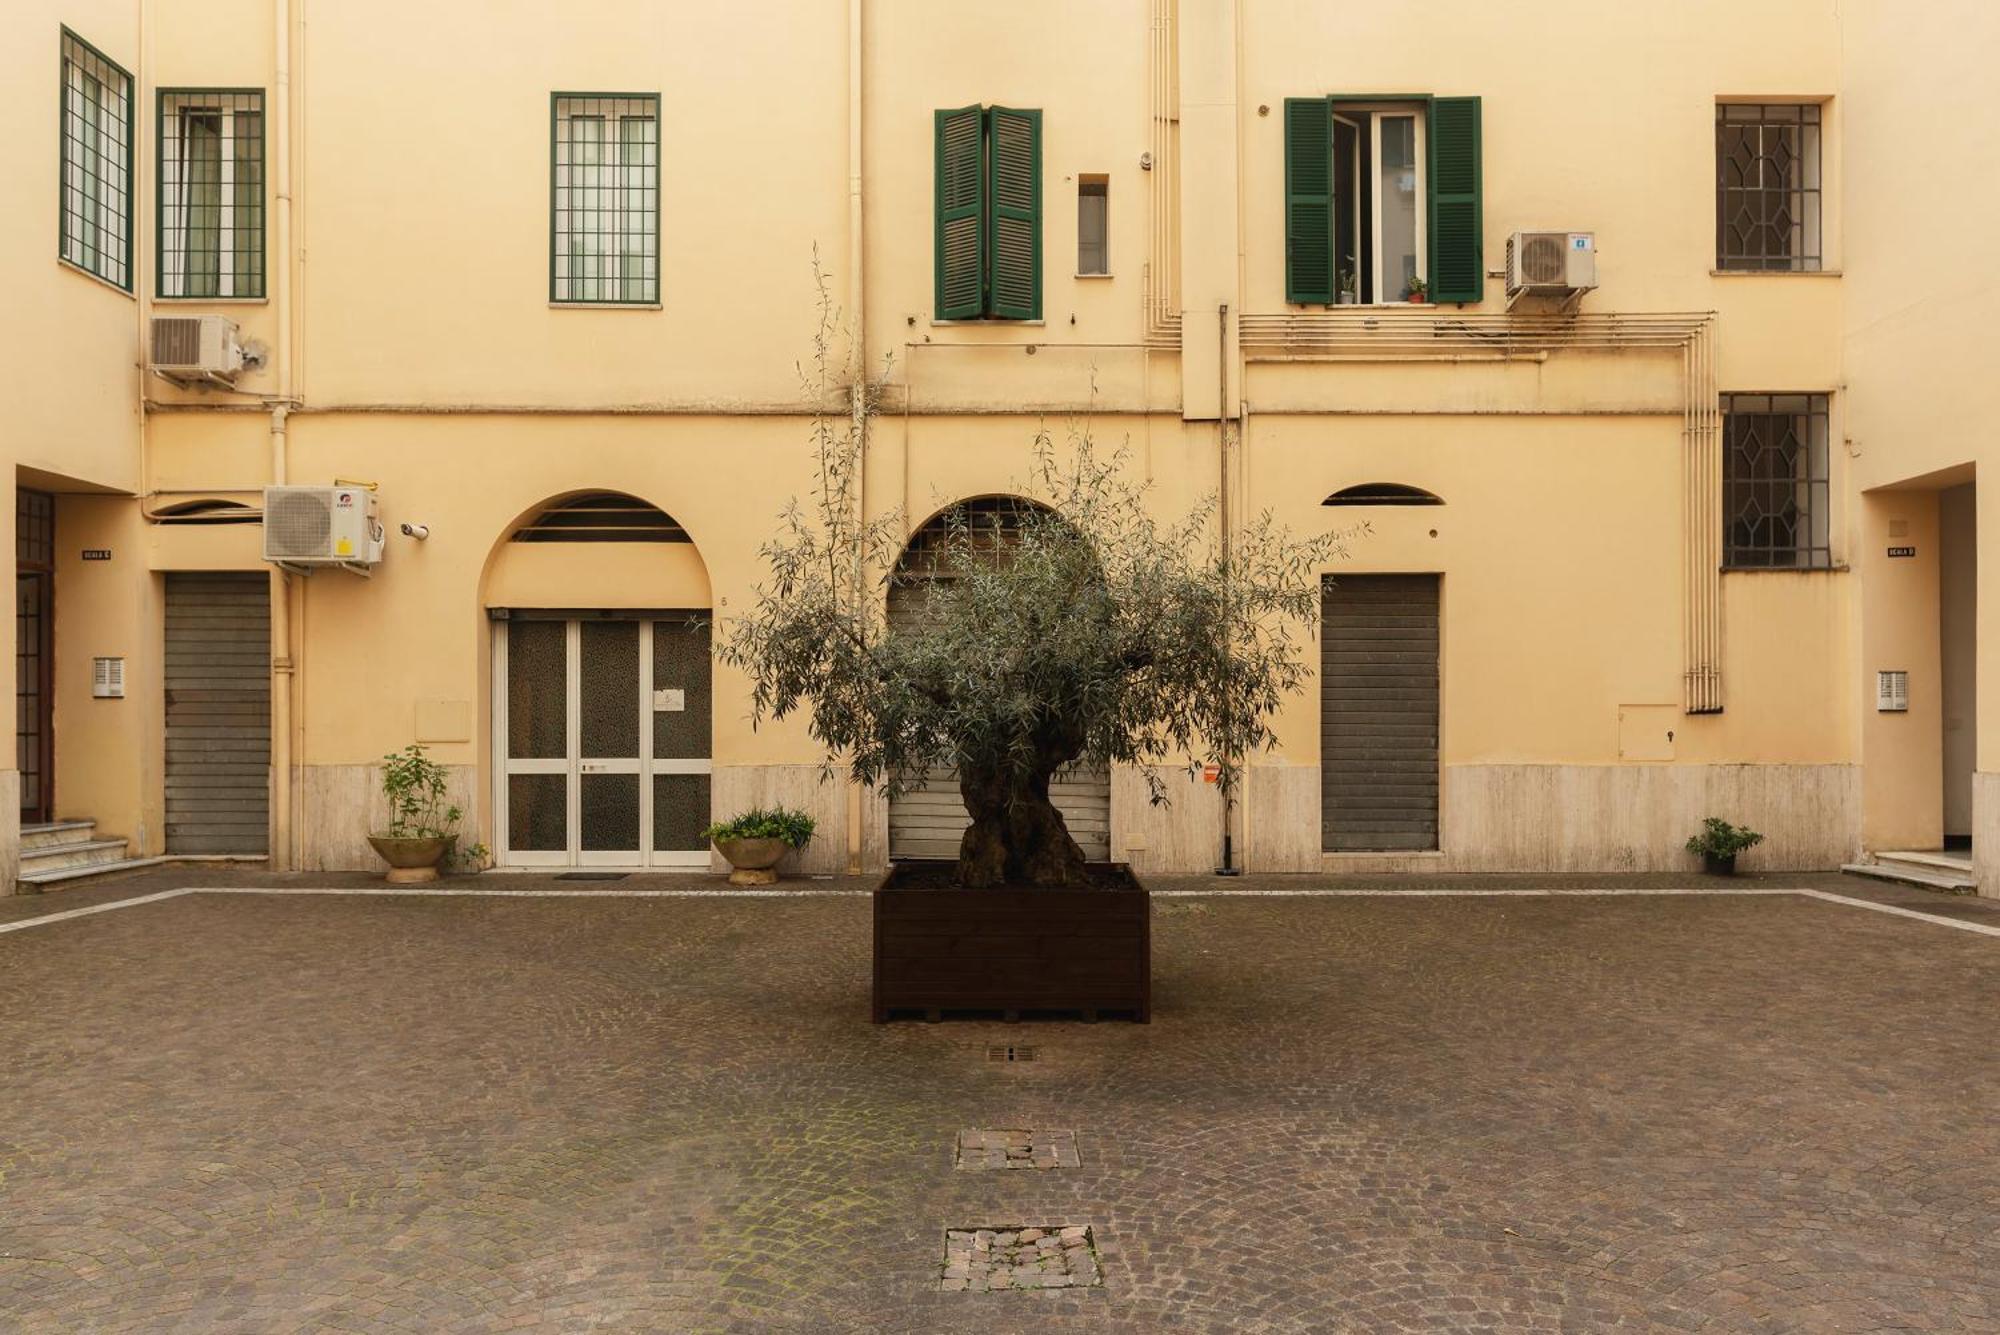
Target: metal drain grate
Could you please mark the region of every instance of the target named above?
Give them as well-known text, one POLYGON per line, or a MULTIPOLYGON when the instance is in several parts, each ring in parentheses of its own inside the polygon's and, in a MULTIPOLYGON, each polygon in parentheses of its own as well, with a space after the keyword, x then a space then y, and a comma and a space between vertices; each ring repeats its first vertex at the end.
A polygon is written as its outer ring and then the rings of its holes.
POLYGON ((1018 1045, 995 1045, 987 1048, 987 1057, 990 1062, 1031 1062, 1036 1060, 1036 1050, 1034 1046, 1018 1045))
POLYGON ((625 879, 630 873, 618 872, 569 872, 556 875, 555 880, 562 881, 619 881, 625 879))

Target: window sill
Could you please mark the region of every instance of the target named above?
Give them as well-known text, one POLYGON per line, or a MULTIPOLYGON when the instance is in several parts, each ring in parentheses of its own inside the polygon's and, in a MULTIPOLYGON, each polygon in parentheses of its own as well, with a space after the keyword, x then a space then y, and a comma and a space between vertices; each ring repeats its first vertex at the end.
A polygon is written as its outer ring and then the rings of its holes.
POLYGON ((157 295, 150 300, 157 305, 237 305, 262 306, 270 304, 270 297, 171 296, 157 295))
POLYGON ((136 301, 138 296, 133 289, 119 285, 114 281, 74 263, 59 255, 57 256, 59 266, 136 301))
POLYGON ((1827 268, 1807 270, 1772 269, 1728 269, 1712 268, 1709 272, 1711 277, 1724 278, 1837 278, 1843 276, 1839 268, 1827 268))
POLYGON ((549 301, 548 306, 552 309, 575 310, 635 310, 656 311, 663 310, 663 303, 655 303, 633 302, 549 301))
POLYGON ((1721 574, 1805 574, 1809 575, 1850 573, 1851 567, 1842 561, 1826 566, 1737 565, 1725 564, 1719 567, 1721 574))
POLYGON ((1045 327, 1046 319, 1020 320, 994 318, 947 320, 933 319, 929 322, 932 327, 945 327, 1032 328, 1045 327))
POLYGON ((1073 275, 1077 280, 1107 280, 1115 276, 1109 272, 1078 272, 1073 275))

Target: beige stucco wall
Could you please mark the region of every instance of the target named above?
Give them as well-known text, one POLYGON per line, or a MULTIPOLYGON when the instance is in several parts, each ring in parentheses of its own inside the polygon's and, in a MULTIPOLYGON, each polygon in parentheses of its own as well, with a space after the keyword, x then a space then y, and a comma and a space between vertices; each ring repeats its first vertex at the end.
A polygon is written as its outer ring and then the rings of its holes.
MULTIPOLYGON (((291 581, 298 825, 306 865, 368 865, 358 840, 378 756, 412 738, 420 701, 462 703, 473 726, 432 744, 489 828, 490 605, 744 607, 776 511, 809 484, 808 401, 796 373, 815 332, 814 253, 887 384, 866 467, 868 508, 918 521, 960 497, 1021 489, 1035 432, 1085 412, 1169 513, 1228 482, 1238 520, 1267 508, 1302 532, 1368 518, 1346 570, 1444 574, 1443 861, 1456 868, 1677 866, 1692 821, 1716 813, 1765 827, 1764 865, 1828 865, 1860 846, 1935 840, 1939 774, 1936 647, 1935 490, 1994 452, 1990 420, 1973 405, 1992 248, 1936 230, 1974 226, 1963 175, 1934 164, 1993 156, 1990 117, 1936 115, 1935 87, 1979 87, 2000 20, 1984 5, 1701 0, 1661 7, 1439 0, 1423 13, 1262 0, 1031 0, 997 26, 983 10, 867 0, 861 70, 865 292, 851 262, 846 8, 767 1, 709 7, 589 0, 556 25, 532 8, 290 0, 293 255, 272 254, 269 300, 181 305, 237 319, 246 338, 291 348, 288 480, 377 484, 390 546, 372 580, 333 571, 291 581), (1721 583, 1722 715, 1682 715, 1683 414, 1689 368, 1675 348, 1501 362, 1269 360, 1235 339, 1240 317, 1283 313, 1282 106, 1284 97, 1336 92, 1476 94, 1483 98, 1486 267, 1517 228, 1594 230, 1602 281, 1586 312, 1712 312, 1717 389, 1831 393, 1836 571, 1726 574, 1721 583), (658 92, 663 116, 660 308, 569 310, 549 305, 549 96, 554 90, 658 92), (932 111, 977 102, 1043 109, 1044 320, 1032 327, 932 320, 932 111), (1825 274, 1713 275, 1714 102, 1739 97, 1827 99, 1825 274), (509 529, 552 499, 583 489, 628 490, 673 514, 692 546, 631 552, 508 546, 509 529), (1074 277, 1076 180, 1109 177, 1111 276, 1074 277), (1359 481, 1409 482, 1444 496, 1442 508, 1323 510, 1326 494, 1359 481), (1910 715, 1875 714, 1872 672, 1893 657, 1914 672, 1910 715), (1179 293, 1180 338, 1147 323, 1147 278, 1179 293), (1884 557, 1892 517, 1923 532, 1916 561, 1884 557), (1913 215, 1937 244, 1906 245, 1913 215)), ((255 528, 157 528, 140 511, 203 495, 253 502, 272 472, 269 400, 287 386, 276 357, 229 392, 176 390, 134 366, 152 280, 153 91, 164 85, 276 87, 277 28, 268 1, 63 0, 0 18, 12 136, 0 150, 25 202, 0 218, 0 255, 23 318, 0 333, 0 362, 16 372, 1 446, 26 482, 118 494, 63 502, 58 723, 63 802, 153 849, 159 824, 159 572, 259 566, 255 528), (117 293, 54 262, 55 31, 63 21, 140 75, 137 295, 117 293), (129 644, 127 702, 90 702, 79 656, 129 644), (76 564, 82 545, 113 548, 111 563, 76 564)), ((801 867, 845 864, 847 808, 796 719, 751 729, 744 681, 717 671, 716 804, 781 797, 815 809, 826 834, 801 867)), ((1319 868, 1317 660, 1246 785, 1238 847, 1254 868, 1319 868)), ((1114 840, 1144 869, 1212 866, 1222 819, 1207 788, 1152 809, 1130 773, 1114 778, 1114 840)), ((1999 823, 2000 708, 1980 711, 1976 821, 1999 823)), ((2000 570, 1981 560, 1980 625, 2000 625, 2000 570)), ((2000 536, 2000 485, 1979 493, 1983 559, 2000 536)), ((884 811, 871 799, 858 836, 879 861, 884 811)), ((2000 690, 2000 654, 1979 655, 1980 686, 2000 690)))

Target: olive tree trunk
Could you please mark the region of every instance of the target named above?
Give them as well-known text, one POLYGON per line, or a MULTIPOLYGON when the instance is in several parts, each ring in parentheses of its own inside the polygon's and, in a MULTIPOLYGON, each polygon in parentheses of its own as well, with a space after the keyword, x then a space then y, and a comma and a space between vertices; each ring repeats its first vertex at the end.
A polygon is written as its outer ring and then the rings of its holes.
POLYGON ((962 838, 956 876, 957 884, 970 888, 984 888, 1007 884, 1047 887, 1085 886, 1090 882, 1085 856, 1048 795, 1056 766, 1032 772, 961 769, 960 790, 972 822, 962 838))

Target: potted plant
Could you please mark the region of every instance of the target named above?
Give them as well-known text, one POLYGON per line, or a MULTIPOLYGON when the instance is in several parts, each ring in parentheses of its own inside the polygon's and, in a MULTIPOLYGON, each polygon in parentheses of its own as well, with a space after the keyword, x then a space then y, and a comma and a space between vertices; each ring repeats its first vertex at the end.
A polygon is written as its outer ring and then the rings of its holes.
POLYGON ((1358 273, 1353 266, 1354 257, 1350 254, 1338 271, 1337 294, 1337 304, 1356 304, 1358 300, 1358 273))
POLYGON ((1412 304, 1423 304, 1427 302, 1428 287, 1426 281, 1421 277, 1413 276, 1408 281, 1406 289, 1406 300, 1412 304))
POLYGON ((382 759, 382 789, 389 805, 390 821, 387 830, 366 835, 370 844, 389 866, 386 879, 393 884, 423 883, 438 880, 440 865, 453 854, 463 811, 446 800, 449 769, 429 758, 423 745, 413 744, 382 759))
MULTIPOLYGON (((1365 526, 1295 539, 1267 515, 1240 526, 1222 549, 1214 497, 1164 518, 1124 451, 1097 452, 1082 421, 1063 450, 1038 431, 1014 495, 946 507, 921 552, 907 547, 912 528, 898 511, 869 515, 858 506, 860 450, 876 395, 863 395, 861 414, 815 417, 811 500, 789 507, 763 550, 769 577, 723 625, 717 656, 751 681, 753 722, 799 714, 826 752, 823 774, 844 773, 890 797, 945 771, 955 778, 967 820, 954 859, 896 862, 873 896, 873 1018, 1035 1011, 1150 1019, 1150 909, 1146 891, 1127 865, 1090 862, 1051 797, 1051 785, 1071 769, 1128 765, 1148 782, 1154 803, 1169 800, 1165 774, 1214 772, 1224 802, 1237 800, 1245 758, 1274 745, 1271 712, 1306 680, 1302 631, 1319 613, 1322 577, 1365 526), (892 624, 888 593, 918 592, 892 624)), ((847 353, 831 346, 838 324, 823 294, 814 385, 834 384, 847 353)))
POLYGON ((815 820, 803 812, 780 807, 771 809, 753 808, 726 822, 711 824, 700 836, 712 843, 732 867, 729 882, 735 885, 767 885, 778 881, 776 866, 787 852, 804 847, 814 834, 815 820))
POLYGON ((1710 817, 1704 821, 1702 830, 1686 842, 1687 851, 1702 856, 1705 872, 1710 875, 1729 876, 1734 875, 1736 855, 1762 842, 1763 835, 1745 827, 1736 826, 1720 818, 1710 817))

